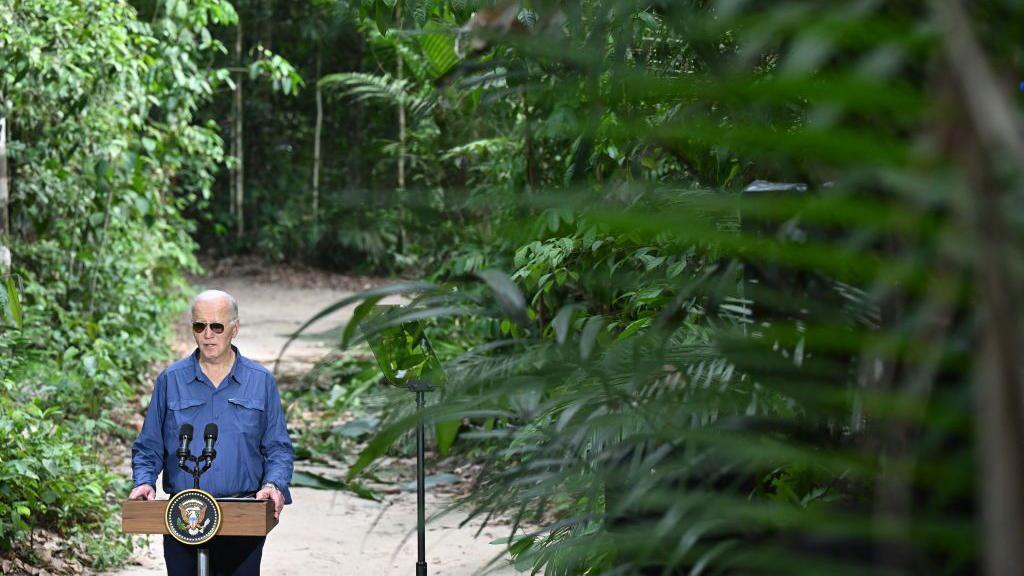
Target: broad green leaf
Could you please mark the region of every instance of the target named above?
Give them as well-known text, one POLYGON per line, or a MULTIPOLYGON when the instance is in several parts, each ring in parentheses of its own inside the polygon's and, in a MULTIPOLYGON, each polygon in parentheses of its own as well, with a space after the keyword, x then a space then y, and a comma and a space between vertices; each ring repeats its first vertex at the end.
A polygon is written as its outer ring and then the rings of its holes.
POLYGON ((454 442, 458 433, 461 424, 461 420, 449 420, 435 423, 435 432, 437 443, 438 452, 442 457, 447 455, 451 446, 454 442))
POLYGON ((434 77, 441 77, 459 62, 454 49, 454 36, 449 33, 429 33, 418 36, 418 41, 431 66, 434 77))
POLYGON ((18 294, 13 277, 8 277, 5 282, 6 294, 7 317, 13 322, 16 327, 23 328, 23 322, 22 311, 18 294))
POLYGON ((394 15, 394 7, 397 0, 377 0, 375 13, 374 17, 378 32, 383 35, 387 33, 393 21, 394 15))
POLYGON ((584 359, 588 359, 592 353, 601 329, 604 325, 604 319, 599 316, 592 316, 586 320, 581 336, 580 343, 580 356, 584 359))
POLYGON ((323 490, 339 490, 352 492, 361 498, 375 501, 379 501, 379 496, 358 482, 347 482, 333 479, 323 476, 300 470, 293 471, 290 487, 298 487, 311 488, 323 490))
POLYGON ((378 429, 380 422, 378 418, 371 416, 348 421, 344 424, 333 429, 332 433, 349 438, 357 438, 368 435, 374 432, 378 429))
POLYGON ((574 304, 567 304, 560 309, 552 322, 556 336, 556 342, 563 345, 567 338, 573 317, 576 311, 582 308, 578 305, 574 304))
POLYGON ((386 453, 387 449, 403 434, 414 426, 419 419, 417 414, 413 414, 400 420, 378 432, 363 449, 358 456, 356 461, 348 470, 346 477, 350 480, 356 477, 375 461, 386 453))
POLYGON ((342 347, 346 348, 352 343, 352 338, 355 334, 362 321, 373 309, 373 307, 385 296, 381 295, 368 298, 356 307, 351 318, 346 325, 344 331, 342 341, 342 347))
POLYGON ((503 272, 496 270, 484 270, 474 273, 490 287, 503 311, 513 320, 525 327, 529 323, 526 314, 526 303, 523 294, 511 279, 503 272))
MULTIPOLYGON (((429 489, 438 486, 457 484, 462 482, 462 478, 458 475, 446 473, 440 474, 433 474, 425 476, 424 481, 424 489, 429 489)), ((417 482, 414 480, 401 484, 402 490, 411 492, 417 490, 417 482)))
POLYGON ((317 321, 345 307, 369 298, 382 297, 389 295, 428 291, 434 288, 433 284, 421 282, 411 282, 409 283, 401 283, 372 289, 347 297, 324 308, 308 320, 289 336, 279 353, 274 365, 275 372, 282 356, 292 342, 311 325, 317 321))

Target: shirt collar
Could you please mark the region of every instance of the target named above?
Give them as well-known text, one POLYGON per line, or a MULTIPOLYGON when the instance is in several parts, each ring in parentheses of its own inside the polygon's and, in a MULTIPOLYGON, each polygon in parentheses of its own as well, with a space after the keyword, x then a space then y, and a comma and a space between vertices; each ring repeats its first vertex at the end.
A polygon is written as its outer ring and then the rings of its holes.
MULTIPOLYGON (((235 355, 234 362, 231 369, 225 379, 232 379, 241 385, 243 382, 242 375, 243 377, 242 357, 237 347, 232 344, 231 347, 235 355)), ((199 348, 197 347, 191 355, 191 363, 193 374, 193 380, 200 380, 203 375, 199 362, 199 348)))

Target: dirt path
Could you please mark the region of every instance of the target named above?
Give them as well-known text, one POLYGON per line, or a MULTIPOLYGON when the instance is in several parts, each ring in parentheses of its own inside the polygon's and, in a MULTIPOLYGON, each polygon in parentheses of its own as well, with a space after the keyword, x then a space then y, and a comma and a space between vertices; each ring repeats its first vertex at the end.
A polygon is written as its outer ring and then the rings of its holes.
MULTIPOLYGON (((383 503, 364 500, 345 492, 292 488, 294 504, 285 508, 279 525, 269 534, 262 565, 264 575, 336 576, 341 575, 406 575, 415 573, 416 548, 415 529, 415 493, 405 492, 385 496, 383 503)), ((239 302, 241 330, 235 342, 241 352, 270 368, 287 335, 320 309, 352 293, 336 283, 296 282, 292 279, 276 279, 263 274, 256 276, 226 276, 197 280, 197 288, 220 288, 234 295, 239 302)), ((505 576, 517 573, 503 561, 490 564, 502 548, 488 543, 501 535, 500 528, 490 526, 474 539, 479 523, 458 527, 466 514, 453 513, 427 524, 427 559, 430 575, 468 576, 483 572, 505 576)), ((278 372, 295 374, 304 370, 330 350, 325 342, 302 338, 291 345, 278 372)), ((164 573, 161 538, 152 536, 147 547, 136 556, 137 565, 112 574, 116 576, 153 576, 164 573)), ((313 333, 322 332, 347 320, 352 311, 349 307, 310 327, 313 333)), ((447 495, 428 493, 426 504, 428 512, 441 509, 449 502, 447 495)), ((183 354, 192 350, 190 335, 183 329, 175 346, 183 354)), ((349 289, 361 289, 369 286, 357 282, 349 289)))

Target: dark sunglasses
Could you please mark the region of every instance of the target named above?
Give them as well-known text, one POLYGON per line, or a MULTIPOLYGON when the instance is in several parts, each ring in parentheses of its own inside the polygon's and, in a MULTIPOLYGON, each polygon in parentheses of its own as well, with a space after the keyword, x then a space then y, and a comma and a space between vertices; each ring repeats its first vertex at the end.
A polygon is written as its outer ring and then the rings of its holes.
POLYGON ((208 325, 214 334, 222 334, 225 328, 225 324, 220 322, 199 322, 197 321, 192 323, 192 329, 194 333, 199 334, 204 332, 208 325))

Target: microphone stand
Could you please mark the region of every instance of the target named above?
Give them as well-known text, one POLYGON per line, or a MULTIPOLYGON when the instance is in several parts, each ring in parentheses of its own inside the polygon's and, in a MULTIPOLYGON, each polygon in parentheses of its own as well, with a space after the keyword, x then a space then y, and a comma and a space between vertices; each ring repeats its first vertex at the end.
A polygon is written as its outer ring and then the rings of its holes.
POLYGON ((179 466, 183 470, 192 475, 195 490, 200 488, 200 476, 207 471, 212 464, 213 458, 215 458, 215 452, 212 456, 204 454, 198 457, 190 455, 186 457, 179 457, 179 466), (189 467, 184 462, 192 462, 196 463, 196 467, 189 467))
MULTIPOLYGON (((203 453, 198 457, 194 456, 190 454, 186 456, 179 455, 178 460, 179 467, 192 475, 195 489, 200 489, 200 477, 204 473, 211 467, 213 459, 216 457, 216 450, 207 451, 204 447, 203 453), (196 463, 194 467, 187 466, 186 462, 191 462, 196 463)), ((203 546, 198 548, 197 565, 197 576, 210 576, 210 559, 209 548, 203 546)))

